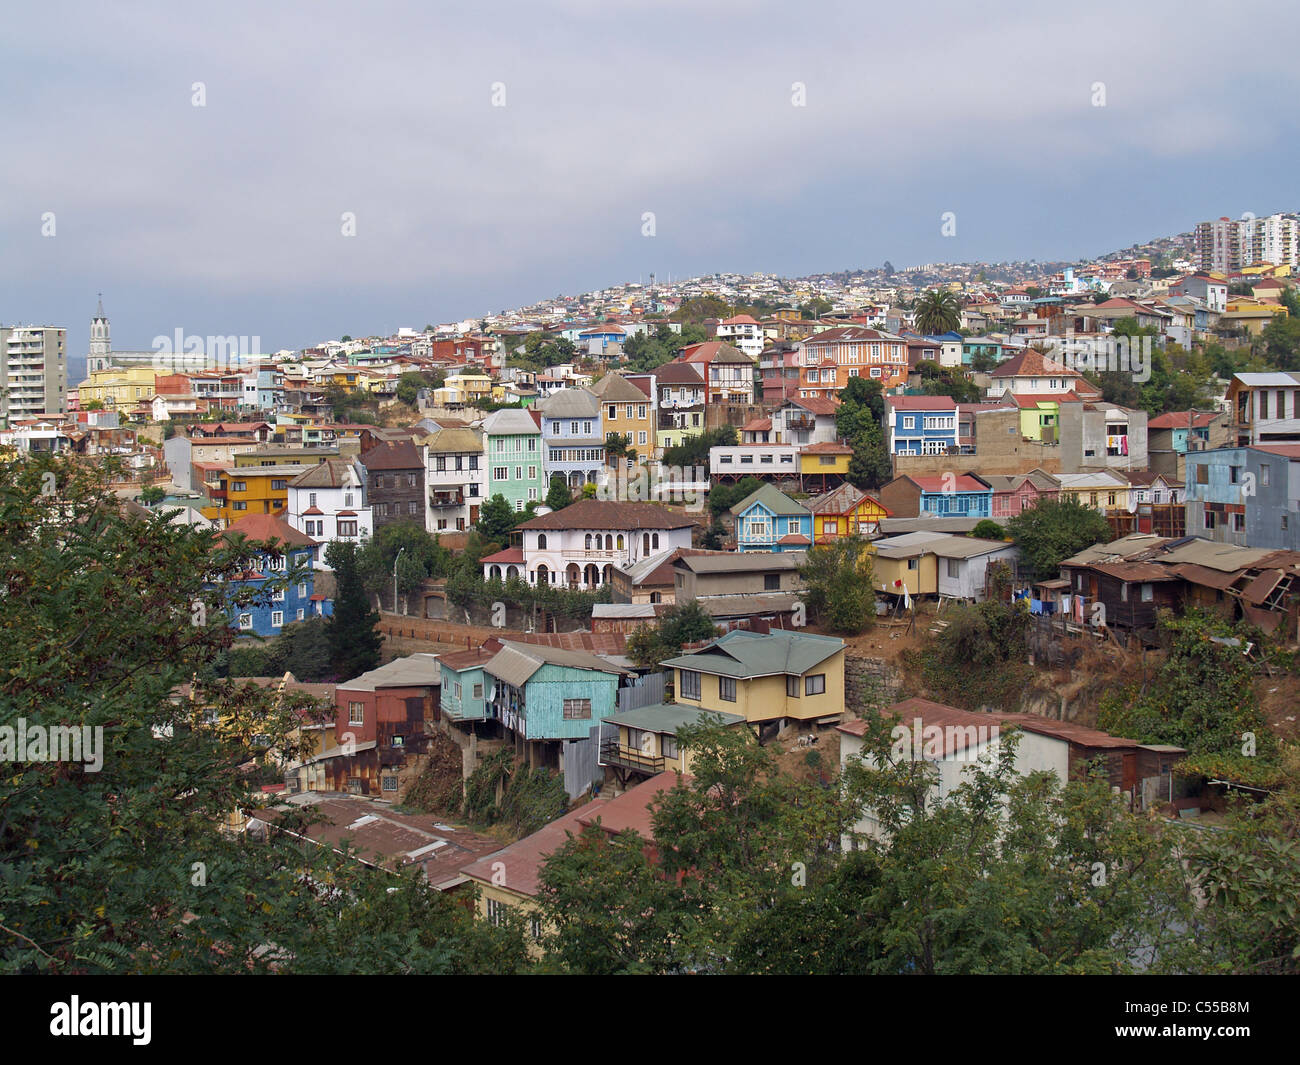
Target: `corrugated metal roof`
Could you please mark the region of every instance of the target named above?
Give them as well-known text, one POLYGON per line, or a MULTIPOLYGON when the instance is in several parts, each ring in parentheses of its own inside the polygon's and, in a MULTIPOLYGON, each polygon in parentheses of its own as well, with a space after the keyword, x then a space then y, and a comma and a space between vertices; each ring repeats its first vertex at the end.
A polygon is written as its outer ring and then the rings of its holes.
POLYGON ((807 553, 800 551, 778 552, 754 552, 729 552, 717 554, 685 556, 674 562, 674 567, 683 567, 697 574, 712 573, 768 572, 774 570, 794 570, 804 563, 807 553))
POLYGON ((729 725, 746 720, 742 715, 706 711, 682 704, 654 704, 613 714, 602 719, 613 724, 665 734, 676 735, 679 728, 685 725, 698 725, 704 719, 715 715, 722 718, 722 724, 729 725))
POLYGON ((415 687, 440 684, 441 672, 438 655, 430 653, 417 653, 389 663, 338 685, 338 690, 357 691, 372 691, 384 687, 415 687))
POLYGON ((718 675, 746 678, 784 674, 800 675, 844 649, 845 643, 837 638, 801 633, 777 632, 763 635, 744 630, 736 630, 720 638, 707 648, 693 654, 665 660, 662 664, 718 675))

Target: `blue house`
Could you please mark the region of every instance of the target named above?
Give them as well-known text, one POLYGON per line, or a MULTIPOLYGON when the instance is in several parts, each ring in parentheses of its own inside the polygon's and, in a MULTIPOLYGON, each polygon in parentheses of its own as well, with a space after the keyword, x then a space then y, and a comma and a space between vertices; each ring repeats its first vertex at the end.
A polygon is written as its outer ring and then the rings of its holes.
POLYGON ((256 542, 258 546, 250 559, 250 568, 228 583, 230 598, 230 626, 242 634, 266 637, 279 635, 284 626, 316 616, 332 616, 332 600, 316 593, 314 586, 314 565, 319 547, 318 542, 292 527, 280 514, 251 514, 231 524, 221 535, 231 546, 243 541, 256 542), (296 574, 298 579, 285 583, 285 578, 296 574))
POLYGON ((735 517, 737 551, 770 551, 807 550, 812 544, 813 525, 812 514, 807 508, 785 495, 771 484, 765 484, 756 491, 729 509, 735 517))
POLYGON ((457 723, 489 720, 491 716, 487 695, 490 680, 485 676, 484 667, 495 655, 496 651, 483 647, 475 649, 439 655, 441 674, 440 707, 444 718, 457 723))
POLYGON ((883 486, 879 493, 879 499, 895 516, 906 517, 931 516, 970 518, 978 519, 991 517, 993 490, 992 486, 977 475, 948 473, 940 475, 901 475, 883 486))
POLYGON ((1270 550, 1300 550, 1300 444, 1280 443, 1187 452, 1186 459, 1186 535, 1242 547, 1270 550))
POLYGON ((891 395, 885 397, 886 428, 891 455, 944 455, 958 446, 958 407, 956 401, 946 396, 891 395))
MULTIPOLYGON (((600 403, 594 395, 586 390, 566 388, 555 392, 537 405, 541 418, 543 465, 546 485, 556 475, 563 477, 572 491, 579 492, 585 484, 599 484, 605 476, 605 437, 602 427, 600 403)), ((544 488, 541 492, 542 499, 546 493, 544 488)))

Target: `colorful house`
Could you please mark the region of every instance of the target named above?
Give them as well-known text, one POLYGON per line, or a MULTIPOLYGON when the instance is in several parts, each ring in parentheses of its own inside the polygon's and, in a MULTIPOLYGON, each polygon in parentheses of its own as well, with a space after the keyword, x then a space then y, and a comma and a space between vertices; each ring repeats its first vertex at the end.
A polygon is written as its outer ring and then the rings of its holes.
POLYGON ((673 669, 677 702, 706 710, 739 715, 749 723, 790 721, 832 723, 843 717, 845 702, 844 674, 845 644, 839 638, 778 630, 765 635, 741 628, 728 633, 698 652, 665 660, 662 665, 673 669))
POLYGON ((245 540, 261 545, 251 559, 251 568, 229 582, 231 626, 242 634, 266 637, 279 635, 285 625, 314 616, 331 616, 333 602, 314 591, 314 569, 319 543, 291 526, 282 516, 271 514, 251 514, 232 523, 221 536, 230 546, 245 540), (289 576, 298 578, 285 584, 289 576))
POLYGON ((855 486, 846 482, 834 490, 809 500, 806 506, 812 516, 814 542, 820 546, 848 536, 870 537, 878 532, 880 519, 894 516, 881 502, 855 486))
POLYGON ((737 551, 763 551, 804 550, 812 544, 812 516, 808 509, 769 484, 765 484, 752 494, 731 507, 730 511, 735 517, 737 551))
POLYGON ((619 712, 604 719, 605 724, 618 728, 618 738, 602 740, 599 764, 612 770, 622 784, 632 776, 653 776, 666 770, 690 774, 691 752, 678 746, 678 730, 686 726, 696 726, 706 721, 719 719, 723 726, 734 726, 746 720, 740 715, 732 713, 711 714, 693 705, 675 704, 655 704, 619 712))
POLYGON ((910 517, 929 515, 944 517, 983 518, 992 517, 992 488, 982 477, 967 473, 959 474, 947 473, 942 475, 904 475, 896 478, 882 487, 879 494, 879 500, 897 516, 910 517))
POLYGON ((1059 498, 1060 482, 1054 477, 1038 468, 1022 474, 1012 475, 998 475, 986 474, 981 477, 993 488, 992 517, 995 521, 1014 517, 1036 506, 1040 500, 1059 498))
POLYGON ((807 490, 826 490, 832 486, 843 483, 848 474, 853 452, 852 447, 836 442, 826 442, 806 445, 799 450, 800 485, 807 490))
POLYGON ((896 455, 944 455, 957 447, 957 402, 948 396, 892 396, 885 396, 886 428, 890 453, 896 455))

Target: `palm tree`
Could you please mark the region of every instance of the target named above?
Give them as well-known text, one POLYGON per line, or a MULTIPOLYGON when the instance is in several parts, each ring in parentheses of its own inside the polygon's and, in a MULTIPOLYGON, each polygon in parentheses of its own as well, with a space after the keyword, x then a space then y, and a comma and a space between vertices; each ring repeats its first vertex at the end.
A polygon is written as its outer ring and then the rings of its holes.
POLYGON ((948 290, 929 290, 922 295, 916 304, 914 323, 917 332, 923 335, 935 335, 956 330, 960 324, 961 305, 955 294, 948 290))

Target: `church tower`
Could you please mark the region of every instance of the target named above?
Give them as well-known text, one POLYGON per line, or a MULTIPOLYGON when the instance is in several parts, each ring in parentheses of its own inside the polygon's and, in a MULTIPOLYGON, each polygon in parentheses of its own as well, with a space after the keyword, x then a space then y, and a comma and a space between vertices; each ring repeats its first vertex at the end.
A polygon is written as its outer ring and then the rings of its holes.
POLYGON ((96 312, 92 320, 89 353, 87 363, 87 373, 109 368, 111 347, 109 322, 103 309, 101 292, 96 312))

